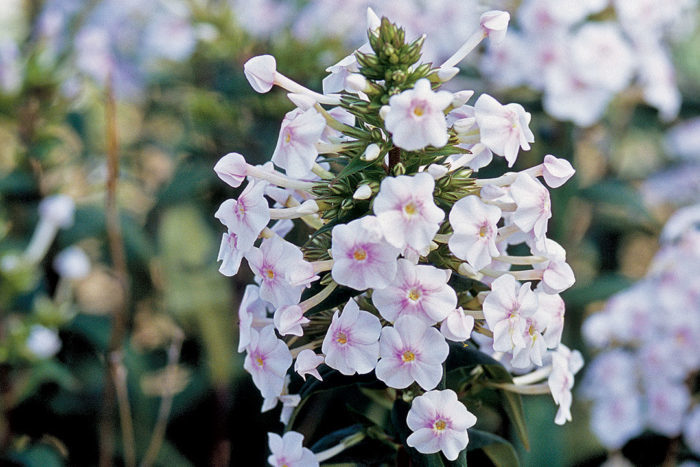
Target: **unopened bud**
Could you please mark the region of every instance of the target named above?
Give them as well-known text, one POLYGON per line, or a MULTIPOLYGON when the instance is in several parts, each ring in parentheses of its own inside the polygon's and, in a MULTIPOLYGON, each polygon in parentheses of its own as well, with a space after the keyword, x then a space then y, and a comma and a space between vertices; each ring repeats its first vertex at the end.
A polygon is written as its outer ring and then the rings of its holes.
POLYGON ((348 76, 345 80, 345 86, 348 91, 353 92, 366 92, 368 85, 366 78, 362 75, 358 73, 353 73, 348 76))
POLYGON ((383 120, 385 120, 388 113, 389 113, 390 109, 391 108, 387 105, 385 105, 381 107, 379 111, 379 117, 383 120))
POLYGON ((353 195, 353 198, 357 200, 365 200, 370 198, 372 194, 372 190, 370 186, 368 184, 364 184, 357 188, 357 189, 353 195))
POLYGON ((378 145, 373 143, 373 144, 368 145, 364 153, 363 152, 362 160, 367 161, 372 161, 376 159, 379 155, 381 151, 378 145))
POLYGON ((434 178, 432 179, 438 180, 448 173, 448 167, 438 164, 432 164, 427 167, 426 171, 434 178))
POLYGON ((446 68, 442 68, 438 69, 437 74, 439 79, 444 82, 448 81, 455 77, 459 72, 459 68, 455 67, 448 67, 446 68))
POLYGON ((296 93, 288 93, 287 96, 291 102, 304 111, 312 107, 316 104, 316 100, 311 97, 307 95, 296 93))
POLYGON ((462 90, 464 91, 459 91, 453 94, 453 98, 452 105, 455 108, 461 107, 474 95, 474 91, 470 90, 462 90))

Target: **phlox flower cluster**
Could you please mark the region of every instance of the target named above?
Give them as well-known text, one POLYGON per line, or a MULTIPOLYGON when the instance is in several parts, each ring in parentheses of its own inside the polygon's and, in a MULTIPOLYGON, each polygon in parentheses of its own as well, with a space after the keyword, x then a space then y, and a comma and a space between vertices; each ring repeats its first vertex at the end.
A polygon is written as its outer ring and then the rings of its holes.
MULTIPOLYGON (((240 308, 240 350, 245 352, 245 367, 265 399, 264 410, 283 402, 282 418, 286 424, 301 396, 290 393, 291 380, 320 380, 328 369, 348 376, 374 373, 377 379, 413 401, 405 422, 411 431, 406 444, 425 454, 440 452, 453 461, 468 444, 468 431, 477 420, 453 390, 445 387, 446 363, 451 351, 469 345, 507 361, 523 375, 507 387, 516 392, 550 392, 560 409, 555 422, 570 420, 571 388, 582 362, 579 353, 561 345, 565 306, 559 294, 575 282, 563 248, 547 236, 547 223, 552 214, 548 187, 562 186, 575 172, 567 161, 547 154, 536 167, 490 179, 474 177, 474 170, 489 164, 495 157, 512 167, 520 150, 528 150, 535 137, 529 128, 530 114, 518 103, 503 103, 484 93, 468 105, 474 91, 449 92, 439 88, 456 74, 454 66, 486 37, 501 41, 508 25, 508 13, 495 11, 482 14, 479 29, 440 67, 419 63, 423 37, 407 44, 403 30, 369 11, 369 42, 332 69, 330 77, 342 76, 340 88, 323 94, 305 88, 277 71, 275 58, 268 55, 251 58, 243 69, 253 89, 264 94, 276 86, 286 89, 295 108, 284 116, 271 164, 251 166, 240 153, 225 154, 215 166, 216 174, 240 194, 223 202, 215 215, 225 227, 219 255, 221 273, 231 277, 246 262, 257 282, 248 286, 240 308), (301 247, 285 239, 292 221, 309 236, 301 247), (464 288, 464 281, 479 285, 464 288)), ((306 455, 298 435, 270 436, 271 464, 289 466, 306 455)))
POLYGON ((700 406, 697 401, 697 378, 700 367, 700 284, 697 273, 700 269, 700 204, 678 210, 668 221, 661 236, 661 247, 653 260, 646 277, 632 287, 613 296, 602 311, 589 316, 584 323, 583 332, 588 344, 600 351, 591 363, 584 379, 583 394, 592 401, 591 428, 605 446, 612 450, 620 449, 626 442, 648 430, 669 438, 680 437, 695 455, 700 456, 700 406))
POLYGON ((71 94, 79 90, 84 78, 103 87, 110 79, 117 96, 124 98, 140 97, 146 76, 158 69, 158 65, 164 62, 186 60, 192 53, 200 34, 193 23, 192 14, 188 2, 180 0, 164 2, 142 2, 131 0, 100 0, 91 8, 85 8, 85 3, 78 0, 51 0, 43 3, 36 27, 39 42, 45 47, 44 55, 47 62, 56 60, 67 51, 72 52, 72 73, 77 69, 78 74, 71 75, 64 85, 64 92, 71 94), (75 33, 71 29, 74 23, 82 25, 75 33))
POLYGON ((519 30, 508 35, 504 43, 491 46, 481 63, 481 71, 502 87, 516 87, 524 85, 543 92, 544 110, 555 118, 571 121, 580 126, 590 126, 602 117, 610 101, 617 95, 634 85, 640 88, 644 102, 658 110, 662 120, 671 120, 677 116, 681 102, 669 49, 670 39, 676 39, 689 29, 694 17, 695 0, 676 0, 668 2, 648 0, 524 0, 513 15, 518 24, 519 30))

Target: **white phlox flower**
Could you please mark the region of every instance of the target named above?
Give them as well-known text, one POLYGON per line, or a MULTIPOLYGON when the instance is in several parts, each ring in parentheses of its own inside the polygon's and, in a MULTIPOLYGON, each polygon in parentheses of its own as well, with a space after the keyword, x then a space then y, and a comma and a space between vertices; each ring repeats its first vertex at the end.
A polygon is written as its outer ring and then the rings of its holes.
POLYGON ((442 378, 442 364, 446 359, 449 352, 449 347, 441 333, 418 318, 409 315, 400 317, 396 320, 393 327, 386 326, 381 330, 380 347, 380 358, 375 370, 377 377, 391 387, 399 389, 405 388, 415 381, 425 390, 434 389, 442 378))
POLYGON ((251 58, 244 65, 244 73, 249 83, 254 90, 259 93, 266 93, 270 91, 274 85, 276 72, 276 61, 274 57, 270 55, 262 55, 251 58))
POLYGON ((483 304, 483 310, 488 326, 493 332, 493 349, 502 352, 511 352, 527 345, 524 336, 528 328, 527 318, 531 317, 535 314, 537 307, 537 299, 534 293, 530 288, 530 283, 520 284, 508 273, 494 280, 491 286, 491 291, 486 297, 483 304))
POLYGON ((214 215, 232 232, 236 234, 236 249, 245 252, 251 248, 262 230, 270 222, 270 213, 267 200, 264 195, 266 182, 249 182, 237 200, 229 199, 224 201, 214 215))
POLYGON ((260 248, 253 248, 247 252, 245 256, 251 269, 260 281, 260 297, 270 302, 276 307, 299 303, 302 291, 315 278, 312 265, 303 259, 303 254, 297 246, 278 237, 264 239, 260 248))
POLYGON ((492 258, 500 254, 496 245, 496 238, 498 229, 497 224, 501 218, 501 211, 498 207, 485 204, 478 196, 471 195, 458 200, 451 209, 449 216, 449 220, 454 232, 448 243, 450 251, 457 257, 467 261, 474 269, 478 270, 487 266, 492 262, 492 258))
POLYGON ((289 176, 295 178, 302 178, 309 175, 318 154, 316 144, 320 139, 326 125, 324 117, 313 107, 305 111, 297 109, 287 113, 283 121, 275 150, 272 157, 273 163, 279 167, 284 168, 289 176))
POLYGON ((433 193, 435 182, 430 174, 422 172, 411 176, 388 177, 382 180, 379 191, 374 200, 373 208, 383 232, 384 237, 389 244, 401 249, 410 247, 417 251, 422 251, 430 246, 430 243, 437 232, 445 214, 434 202, 433 193))
POLYGON ((294 366, 294 370, 306 381, 306 375, 311 375, 320 381, 324 381, 319 372, 317 367, 324 362, 324 357, 321 355, 317 355, 312 349, 304 349, 299 354, 296 359, 294 366))
POLYGON ((275 327, 282 336, 288 335, 303 336, 303 325, 309 322, 309 319, 304 316, 304 310, 299 305, 296 304, 292 305, 285 305, 280 307, 275 311, 273 319, 275 327))
POLYGON ((337 370, 346 375, 369 373, 375 368, 379 354, 379 339, 381 331, 381 325, 379 319, 367 311, 361 310, 354 300, 350 299, 345 306, 341 314, 336 310, 322 344, 322 351, 325 356, 325 361, 328 366, 337 370))
POLYGON ((420 79, 416 83, 414 88, 393 96, 389 99, 389 111, 385 118, 386 129, 392 133, 392 139, 395 145, 408 151, 420 150, 428 146, 443 147, 448 141, 447 125, 443 111, 452 103, 452 93, 445 91, 432 92, 430 82, 426 79, 420 79))
POLYGON ((548 348, 555 348, 560 344, 564 326, 565 304, 562 298, 557 294, 550 294, 543 292, 539 288, 534 291, 536 292, 538 303, 538 310, 546 314, 546 329, 543 336, 548 348))
POLYGON ((239 339, 238 352, 243 352, 250 342, 251 338, 251 330, 259 331, 263 328, 274 323, 268 316, 268 303, 263 300, 259 297, 259 286, 252 284, 248 284, 245 289, 238 311, 239 327, 239 339))
POLYGON ((573 176, 575 172, 570 162, 565 159, 559 158, 547 153, 544 158, 542 166, 542 176, 549 187, 553 188, 557 188, 561 186, 573 176))
POLYGON ((542 245, 544 244, 547 230, 547 224, 552 215, 549 191, 538 181, 526 173, 520 173, 510 187, 510 193, 517 206, 517 208, 511 217, 514 224, 524 232, 532 232, 536 238, 538 248, 543 249, 542 245))
POLYGON ((314 454, 310 449, 303 447, 304 436, 298 432, 292 431, 288 431, 281 437, 274 433, 268 433, 268 444, 271 454, 268 458, 268 463, 274 467, 318 467, 319 463, 314 454))
POLYGON ((244 369, 251 374, 254 383, 264 398, 274 398, 282 393, 286 373, 292 362, 292 355, 284 342, 276 337, 274 327, 270 325, 264 328, 259 332, 251 329, 250 336, 250 342, 246 349, 247 353, 244 362, 244 369))
POLYGON ((339 284, 359 290, 364 290, 371 287, 376 288, 382 288, 389 284, 394 278, 396 274, 399 250, 386 242, 383 237, 377 219, 373 216, 367 216, 345 224, 339 224, 333 228, 331 253, 334 260, 332 271, 332 277, 339 284))
POLYGON ((513 357, 510 363, 513 368, 525 368, 529 367, 531 363, 541 367, 543 364, 542 358, 546 352, 547 346, 544 338, 543 333, 547 326, 549 315, 539 308, 532 316, 525 318, 525 324, 522 339, 524 343, 524 347, 519 347, 513 350, 513 357))
POLYGON ((496 154, 505 157, 508 163, 509 167, 513 165, 517 157, 519 149, 530 150, 530 143, 534 142, 534 136, 529 127, 531 116, 520 104, 513 103, 505 105, 500 104, 497 100, 487 94, 482 94, 477 100, 474 107, 476 121, 480 131, 480 139, 483 144, 496 154))
POLYGON ((547 258, 547 261, 536 263, 532 267, 543 270, 540 286, 545 293, 552 294, 558 294, 571 287, 575 281, 575 277, 572 269, 566 261, 566 252, 563 247, 553 240, 547 238, 544 241, 544 249, 533 248, 533 254, 547 258))
POLYGON ((241 185, 247 174, 247 170, 248 164, 245 160, 244 156, 238 153, 229 153, 222 157, 214 166, 214 170, 221 179, 232 187, 235 188, 241 185))
POLYGON ((444 320, 449 312, 457 306, 457 296, 455 292, 447 283, 449 276, 448 272, 429 265, 416 265, 406 259, 399 259, 397 272, 394 280, 384 288, 373 290, 372 301, 384 319, 391 322, 395 321, 401 316, 413 316, 430 325, 444 320))
POLYGON ((407 439, 407 444, 422 453, 428 454, 442 451, 448 460, 456 460, 461 451, 467 447, 469 439, 467 429, 474 425, 477 419, 458 399, 454 391, 448 390, 433 390, 415 398, 407 417, 407 424, 413 432, 407 439))
POLYGON ((475 320, 472 315, 465 313, 462 307, 458 307, 449 313, 446 319, 441 322, 440 331, 446 339, 457 342, 462 342, 470 338, 474 325, 475 320))
POLYGON ((53 263, 54 270, 62 277, 67 279, 76 280, 86 277, 89 273, 91 268, 90 259, 82 248, 75 246, 71 246, 61 251, 56 257, 53 263))
POLYGON ((555 419, 556 424, 561 425, 572 419, 570 409, 572 398, 571 390, 574 383, 574 376, 580 369, 583 365, 583 359, 579 351, 571 351, 562 343, 556 351, 551 353, 552 363, 552 371, 549 376, 547 383, 555 403, 559 406, 555 419))

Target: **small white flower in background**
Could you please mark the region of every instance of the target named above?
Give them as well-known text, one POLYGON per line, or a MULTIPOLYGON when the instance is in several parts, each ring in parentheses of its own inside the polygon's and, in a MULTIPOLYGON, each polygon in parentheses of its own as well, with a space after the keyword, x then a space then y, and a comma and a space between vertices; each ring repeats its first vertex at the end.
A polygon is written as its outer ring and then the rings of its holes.
POLYGON ((76 246, 72 246, 65 249, 58 254, 54 260, 53 265, 56 272, 63 278, 76 280, 84 278, 90 273, 91 267, 90 259, 83 249, 76 246))
POLYGON ((385 118, 386 129, 392 133, 392 140, 396 146, 409 151, 413 151, 425 148, 427 146, 442 147, 448 142, 447 124, 443 111, 452 103, 452 94, 446 91, 432 92, 430 82, 426 79, 417 80, 414 89, 404 91, 400 94, 391 97, 389 101, 389 111, 385 118))
POLYGON ((455 460, 461 451, 467 447, 469 439, 467 429, 476 424, 476 417, 459 401, 455 392, 449 389, 430 391, 414 399, 407 417, 407 424, 413 432, 407 439, 407 444, 422 453, 431 453, 442 452, 448 460, 455 460))
POLYGON ((379 355, 379 339, 382 327, 378 318, 367 311, 361 310, 354 301, 350 298, 339 317, 338 310, 334 313, 332 321, 324 338, 321 351, 325 354, 325 361, 327 365, 346 375, 370 373, 376 366, 379 355))
POLYGON ((56 354, 57 354, 61 347, 62 343, 56 331, 41 325, 35 324, 30 327, 29 334, 25 344, 28 351, 37 358, 44 359, 50 358, 56 354))
POLYGON ((268 433, 268 443, 271 454, 268 458, 268 463, 274 467, 316 467, 320 464, 312 451, 302 446, 304 438, 302 434, 294 431, 287 431, 282 438, 274 433, 268 433))
POLYGON ((442 377, 442 364, 446 359, 450 348, 438 330, 412 315, 399 317, 392 327, 382 327, 380 342, 380 358, 375 370, 377 377, 391 387, 399 389, 405 388, 415 381, 425 390, 430 390, 435 388, 442 377))
POLYGON ((398 248, 402 249, 409 247, 419 252, 428 248, 444 217, 444 212, 436 206, 433 197, 435 182, 431 175, 423 172, 412 176, 387 177, 381 183, 379 192, 374 200, 374 212, 377 217, 386 241, 398 248))
POLYGON ((47 197, 42 200, 39 205, 39 214, 41 219, 58 227, 66 229, 71 227, 74 222, 75 204, 72 198, 67 195, 60 194, 47 197))
POLYGON ((683 438, 686 444, 695 455, 700 455, 700 405, 696 405, 686 418, 685 418, 683 430, 683 438))

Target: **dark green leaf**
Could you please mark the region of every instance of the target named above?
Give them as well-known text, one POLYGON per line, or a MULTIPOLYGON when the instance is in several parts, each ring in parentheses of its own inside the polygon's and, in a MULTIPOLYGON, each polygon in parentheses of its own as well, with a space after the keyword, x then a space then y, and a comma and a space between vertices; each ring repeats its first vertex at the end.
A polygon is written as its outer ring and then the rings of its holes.
POLYGON ((479 449, 483 450, 490 460, 498 467, 511 467, 520 465, 518 457, 516 452, 512 445, 506 440, 494 434, 476 429, 469 429, 469 443, 467 447, 467 451, 471 451, 479 449))

